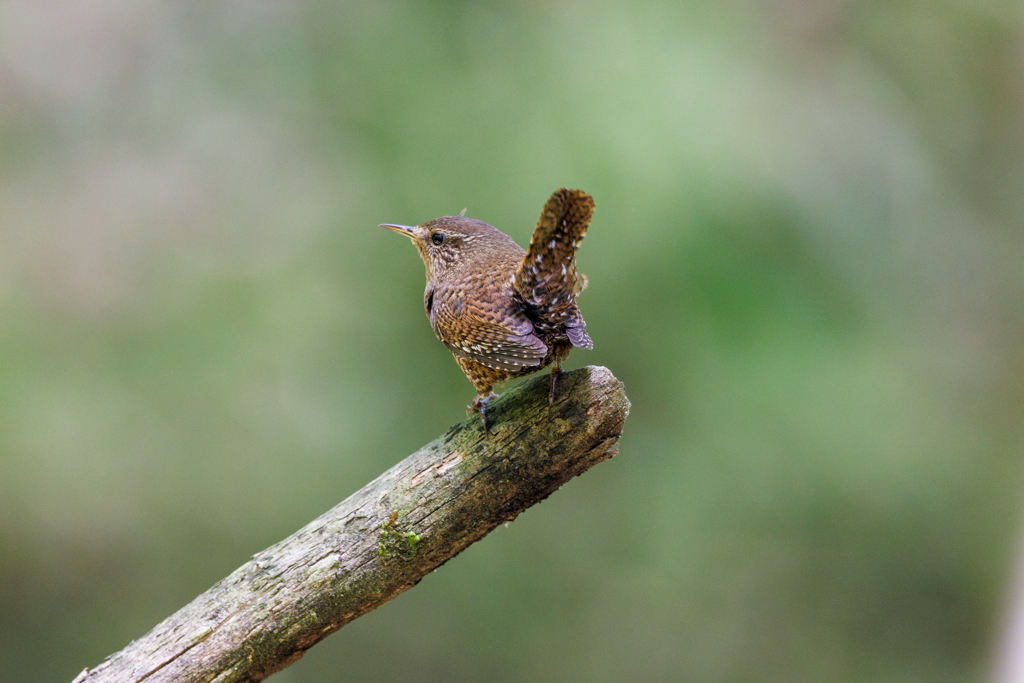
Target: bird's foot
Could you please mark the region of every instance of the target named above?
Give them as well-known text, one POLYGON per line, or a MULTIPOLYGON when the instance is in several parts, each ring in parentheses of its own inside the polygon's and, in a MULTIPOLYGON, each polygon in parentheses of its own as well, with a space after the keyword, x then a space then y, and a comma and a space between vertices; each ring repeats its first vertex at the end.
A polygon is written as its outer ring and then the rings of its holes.
POLYGON ((470 405, 467 405, 467 417, 471 411, 479 413, 485 434, 488 430, 488 425, 486 417, 486 407, 488 403, 499 396, 492 392, 485 396, 481 395, 476 395, 470 405))
POLYGON ((556 392, 556 385, 558 377, 561 374, 560 363, 556 362, 552 368, 551 375, 551 386, 549 396, 549 406, 554 404, 556 392))

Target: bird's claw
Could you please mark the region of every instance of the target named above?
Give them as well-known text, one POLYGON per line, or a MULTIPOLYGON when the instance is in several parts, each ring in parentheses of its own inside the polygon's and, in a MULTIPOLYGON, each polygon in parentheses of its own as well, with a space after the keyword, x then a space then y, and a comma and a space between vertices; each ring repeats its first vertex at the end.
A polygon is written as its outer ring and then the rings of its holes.
POLYGON ((556 394, 556 386, 558 377, 561 373, 560 362, 557 361, 552 368, 551 375, 551 384, 549 396, 549 406, 552 406, 554 402, 556 394))
POLYGON ((489 431, 486 416, 486 407, 488 403, 498 397, 496 393, 491 393, 486 396, 476 395, 470 405, 467 405, 467 417, 471 411, 479 413, 485 434, 489 431))

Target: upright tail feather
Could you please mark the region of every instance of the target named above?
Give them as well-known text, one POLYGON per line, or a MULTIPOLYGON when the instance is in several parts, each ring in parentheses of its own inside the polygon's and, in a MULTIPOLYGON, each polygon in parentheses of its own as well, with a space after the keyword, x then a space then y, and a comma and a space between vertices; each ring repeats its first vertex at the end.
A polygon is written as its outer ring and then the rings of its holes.
POLYGON ((593 197, 580 190, 562 189, 555 191, 545 205, 525 256, 516 269, 513 286, 516 295, 532 313, 531 318, 542 328, 564 325, 572 344, 585 348, 593 348, 575 301, 587 282, 586 276, 576 271, 575 252, 586 233, 594 208, 593 197))

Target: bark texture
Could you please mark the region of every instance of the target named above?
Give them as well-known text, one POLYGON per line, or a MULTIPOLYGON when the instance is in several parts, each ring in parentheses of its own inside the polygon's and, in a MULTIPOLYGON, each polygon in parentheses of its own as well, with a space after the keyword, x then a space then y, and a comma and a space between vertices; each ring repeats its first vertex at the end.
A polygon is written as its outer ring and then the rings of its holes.
POLYGON ((352 620, 389 601, 499 525, 547 497, 568 480, 613 455, 630 406, 622 384, 605 368, 592 366, 560 375, 555 405, 548 406, 549 375, 543 374, 510 390, 487 408, 492 433, 484 435, 477 414, 457 425, 288 538, 263 551, 142 637, 94 668, 84 670, 73 682, 214 682, 259 681, 289 665, 320 640, 352 620))

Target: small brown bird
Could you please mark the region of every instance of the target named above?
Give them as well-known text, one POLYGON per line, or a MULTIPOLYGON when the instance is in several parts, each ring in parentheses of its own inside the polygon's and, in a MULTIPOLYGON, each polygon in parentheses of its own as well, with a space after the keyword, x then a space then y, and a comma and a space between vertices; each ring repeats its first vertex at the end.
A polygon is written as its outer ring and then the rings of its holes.
POLYGON ((426 267, 425 309, 435 335, 450 351, 479 394, 466 409, 477 411, 487 432, 486 405, 498 396, 491 391, 496 383, 537 371, 553 363, 549 402, 554 403, 556 382, 562 362, 574 347, 594 348, 575 300, 588 283, 586 276, 576 271, 575 253, 588 228, 595 204, 591 196, 579 190, 559 189, 548 199, 526 252, 510 238, 485 222, 464 217, 465 209, 457 216, 444 216, 415 227, 390 224, 380 226, 411 238, 426 267))

